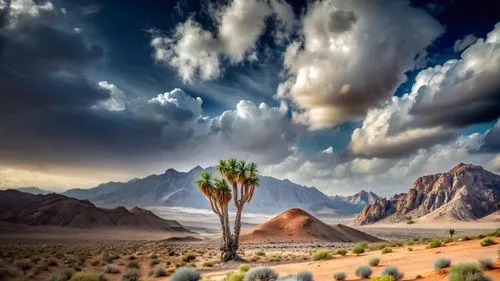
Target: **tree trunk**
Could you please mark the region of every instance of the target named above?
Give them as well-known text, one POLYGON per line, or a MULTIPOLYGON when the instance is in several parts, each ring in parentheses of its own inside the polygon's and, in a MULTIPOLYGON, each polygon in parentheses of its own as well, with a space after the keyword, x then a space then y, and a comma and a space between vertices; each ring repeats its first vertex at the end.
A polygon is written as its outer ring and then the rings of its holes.
POLYGON ((237 207, 237 212, 236 212, 234 229, 233 242, 237 252, 239 245, 239 238, 241 227, 241 219, 243 207, 243 205, 237 207))

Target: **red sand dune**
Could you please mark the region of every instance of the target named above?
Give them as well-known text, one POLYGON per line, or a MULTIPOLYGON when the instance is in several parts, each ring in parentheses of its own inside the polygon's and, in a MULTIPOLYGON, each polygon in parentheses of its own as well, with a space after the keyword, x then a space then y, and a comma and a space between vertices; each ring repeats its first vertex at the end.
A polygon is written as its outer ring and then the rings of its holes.
POLYGON ((267 222, 257 226, 244 233, 240 236, 240 240, 244 243, 263 242, 308 242, 321 241, 336 242, 379 241, 381 240, 370 235, 352 228, 339 224, 332 226, 326 224, 300 208, 293 208, 279 215, 267 222))

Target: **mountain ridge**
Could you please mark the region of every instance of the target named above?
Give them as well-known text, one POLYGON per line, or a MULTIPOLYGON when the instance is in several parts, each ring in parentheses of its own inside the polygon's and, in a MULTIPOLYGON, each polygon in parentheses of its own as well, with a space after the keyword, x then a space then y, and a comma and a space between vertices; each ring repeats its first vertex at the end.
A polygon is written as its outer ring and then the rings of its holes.
POLYGON ((54 193, 43 195, 34 195, 16 190, 10 189, 0 191, 0 221, 19 224, 33 225, 59 226, 64 227, 92 229, 107 228, 114 228, 119 227, 132 229, 153 230, 181 232, 191 232, 174 220, 165 220, 155 215, 151 211, 136 207, 130 210, 122 206, 111 209, 98 208, 88 200, 80 200, 63 195, 54 193))
MULTIPOLYGON (((81 199, 87 199, 99 206, 106 207, 120 205, 128 206, 135 205, 144 207, 151 206, 171 206, 201 208, 209 208, 208 202, 195 186, 195 182, 203 170, 215 174, 215 167, 202 168, 198 166, 186 172, 181 172, 174 169, 168 169, 162 174, 157 174, 121 183, 114 182, 101 184, 91 189, 72 189, 65 191, 64 195, 81 199)), ((245 208, 250 211, 278 213, 294 207, 298 207, 331 215, 348 216, 354 215, 361 210, 361 206, 338 200, 333 200, 316 188, 300 185, 287 180, 282 180, 267 176, 260 176, 261 184, 257 189, 251 204, 245 208)))
POLYGON ((380 222, 394 223, 409 221, 471 221, 478 220, 500 210, 500 176, 486 170, 482 167, 469 164, 460 163, 447 172, 418 177, 407 193, 399 193, 388 199, 382 198, 365 207, 354 220, 354 224, 368 224, 380 222))

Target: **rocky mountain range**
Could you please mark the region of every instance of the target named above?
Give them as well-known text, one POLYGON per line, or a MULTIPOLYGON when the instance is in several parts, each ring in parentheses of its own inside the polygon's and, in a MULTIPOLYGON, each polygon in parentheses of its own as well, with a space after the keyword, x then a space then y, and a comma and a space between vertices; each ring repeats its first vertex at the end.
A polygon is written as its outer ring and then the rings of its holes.
POLYGON ((424 222, 439 221, 470 221, 485 218, 500 210, 500 176, 486 170, 480 166, 461 163, 447 172, 419 177, 413 184, 407 193, 396 194, 391 199, 378 199, 364 208, 354 220, 354 224, 369 224, 379 222, 407 222, 420 221, 424 222))
POLYGON ((40 194, 36 195, 15 190, 2 190, 0 193, 0 221, 19 224, 55 226, 79 228, 120 228, 162 231, 185 232, 190 232, 175 220, 166 220, 157 216, 150 211, 136 207, 129 210, 122 206, 111 209, 105 209, 99 208, 87 200, 79 200, 62 195, 53 193, 44 195, 40 194))
POLYGON ((352 204, 365 206, 372 203, 378 199, 380 199, 380 198, 377 194, 373 193, 375 192, 362 190, 361 191, 355 194, 348 196, 331 196, 332 199, 336 197, 342 199, 342 200, 352 204))
MULTIPOLYGON (((197 189, 195 182, 203 170, 216 174, 213 167, 205 169, 198 166, 188 172, 180 172, 173 169, 167 169, 164 174, 150 176, 121 183, 117 182, 106 183, 90 189, 71 189, 62 194, 75 198, 89 200, 98 206, 107 207, 113 207, 118 205, 147 207, 152 206, 173 206, 199 208, 209 208, 207 200, 197 189)), ((288 180, 281 180, 266 176, 261 176, 261 183, 255 193, 252 203, 244 209, 256 212, 263 212, 278 213, 294 207, 302 208, 317 213, 341 216, 351 216, 358 213, 363 207, 338 198, 331 198, 314 187, 308 187, 296 184, 288 180)))

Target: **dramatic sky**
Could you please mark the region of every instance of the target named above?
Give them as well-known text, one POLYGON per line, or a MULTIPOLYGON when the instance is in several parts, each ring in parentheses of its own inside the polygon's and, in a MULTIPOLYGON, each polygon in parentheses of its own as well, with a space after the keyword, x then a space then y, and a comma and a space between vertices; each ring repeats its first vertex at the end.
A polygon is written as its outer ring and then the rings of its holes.
POLYGON ((233 156, 258 163, 261 173, 319 188, 329 194, 349 194, 363 188, 384 195, 405 191, 419 175, 446 171, 460 162, 474 163, 500 174, 500 8, 496 1, 428 1, 254 0, 200 1, 0 0, 0 187, 38 186, 48 188, 91 187, 105 181, 123 181, 174 168, 185 171, 197 165, 209 166, 219 159, 233 156))

